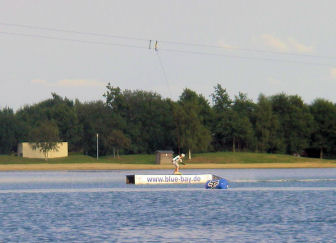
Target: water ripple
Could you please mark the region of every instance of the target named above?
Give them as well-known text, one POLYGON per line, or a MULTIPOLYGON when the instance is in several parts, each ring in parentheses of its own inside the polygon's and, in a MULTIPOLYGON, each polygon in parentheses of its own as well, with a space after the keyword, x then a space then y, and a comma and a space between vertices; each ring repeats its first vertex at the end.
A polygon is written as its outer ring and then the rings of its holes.
MULTIPOLYGON (((0 173, 0 242, 179 242, 183 241, 188 242, 335 242, 334 230, 336 222, 335 211, 336 184, 334 179, 336 170, 296 170, 285 182, 281 179, 289 175, 288 170, 246 170, 242 171, 228 170, 219 170, 212 173, 229 178, 231 186, 228 190, 207 190, 201 185, 138 186, 125 184, 125 175, 129 172, 79 172, 73 173, 59 172, 50 172, 0 173)), ((141 171, 141 173, 153 173, 153 171, 141 171)))

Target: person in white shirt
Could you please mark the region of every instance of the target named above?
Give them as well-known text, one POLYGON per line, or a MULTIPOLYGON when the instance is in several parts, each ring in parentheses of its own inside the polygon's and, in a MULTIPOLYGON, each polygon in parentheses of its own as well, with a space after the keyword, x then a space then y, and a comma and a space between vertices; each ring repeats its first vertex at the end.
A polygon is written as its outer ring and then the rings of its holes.
POLYGON ((174 174, 180 174, 179 169, 179 163, 180 163, 184 164, 182 160, 185 156, 186 155, 182 153, 181 155, 177 155, 177 156, 173 158, 172 162, 175 167, 174 174))

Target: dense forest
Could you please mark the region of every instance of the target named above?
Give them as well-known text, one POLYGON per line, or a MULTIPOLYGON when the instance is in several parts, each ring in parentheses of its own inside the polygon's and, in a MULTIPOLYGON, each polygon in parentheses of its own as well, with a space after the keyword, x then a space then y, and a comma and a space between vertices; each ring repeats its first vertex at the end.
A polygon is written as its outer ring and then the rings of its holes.
POLYGON ((316 157, 332 157, 336 155, 336 105, 326 99, 316 99, 309 105, 304 103, 301 97, 282 93, 267 97, 261 94, 256 103, 249 99, 246 94, 240 93, 232 99, 224 87, 217 83, 209 100, 203 96, 189 89, 184 90, 177 101, 162 98, 158 93, 140 90, 122 90, 118 87, 114 87, 109 83, 103 96, 105 100, 83 103, 77 100, 73 101, 53 93, 51 98, 33 105, 26 105, 15 112, 9 107, 0 110, 0 154, 16 154, 18 143, 25 141, 35 142, 39 139, 65 141, 69 142, 69 152, 79 152, 90 155, 95 155, 97 134, 99 135, 99 151, 100 155, 143 153, 152 153, 157 150, 164 150, 171 149, 178 153, 182 153, 218 151, 246 151, 276 153, 283 153, 316 157))

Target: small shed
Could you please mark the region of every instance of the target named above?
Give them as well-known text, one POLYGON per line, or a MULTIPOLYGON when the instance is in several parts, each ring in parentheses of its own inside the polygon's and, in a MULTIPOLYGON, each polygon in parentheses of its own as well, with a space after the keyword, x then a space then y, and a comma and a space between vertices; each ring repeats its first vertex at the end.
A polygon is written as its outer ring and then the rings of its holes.
POLYGON ((173 151, 169 150, 157 150, 156 153, 156 164, 172 164, 173 155, 173 151))
MULTIPOLYGON (((18 143, 18 156, 20 156, 24 158, 44 158, 44 154, 38 149, 35 149, 34 151, 33 147, 34 143, 28 142, 18 143)), ((50 151, 48 154, 48 158, 57 158, 68 157, 68 142, 60 142, 56 144, 58 146, 57 150, 50 151)))

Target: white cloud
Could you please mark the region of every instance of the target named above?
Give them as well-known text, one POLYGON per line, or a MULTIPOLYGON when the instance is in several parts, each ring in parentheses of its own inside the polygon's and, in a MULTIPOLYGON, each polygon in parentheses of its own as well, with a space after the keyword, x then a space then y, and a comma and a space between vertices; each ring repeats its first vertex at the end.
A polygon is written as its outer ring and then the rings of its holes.
POLYGON ((330 76, 332 79, 336 79, 336 68, 331 68, 330 71, 330 76))
POLYGON ((228 44, 221 40, 221 41, 218 42, 218 45, 223 48, 226 49, 230 49, 231 50, 237 48, 233 46, 229 44, 228 44))
POLYGON ((36 80, 32 80, 31 83, 36 84, 44 85, 48 85, 47 81, 38 79, 34 79, 36 80))
POLYGON ((313 46, 308 46, 304 44, 300 43, 294 39, 293 38, 289 38, 288 41, 292 48, 296 51, 302 53, 312 53, 313 51, 313 46))
POLYGON ((73 79, 64 79, 66 80, 61 80, 56 83, 57 86, 66 87, 98 87, 105 86, 105 84, 103 82, 92 80, 73 79))
POLYGON ((104 87, 106 84, 102 82, 94 80, 76 79, 68 79, 60 80, 56 82, 49 82, 45 80, 36 79, 31 81, 32 84, 36 84, 41 85, 53 87, 104 87))
POLYGON ((309 46, 298 41, 293 38, 288 38, 285 40, 276 37, 270 34, 264 34, 260 36, 262 40, 265 45, 270 47, 278 51, 287 52, 307 53, 312 53, 313 51, 313 46, 309 46))
POLYGON ((289 48, 287 44, 283 41, 269 34, 264 34, 260 36, 266 45, 271 47, 279 51, 283 51, 284 52, 289 51, 289 48))
POLYGON ((282 84, 283 83, 279 80, 275 78, 271 77, 269 77, 268 80, 268 82, 272 85, 278 86, 282 84))

